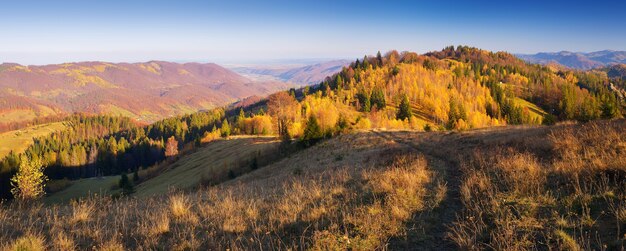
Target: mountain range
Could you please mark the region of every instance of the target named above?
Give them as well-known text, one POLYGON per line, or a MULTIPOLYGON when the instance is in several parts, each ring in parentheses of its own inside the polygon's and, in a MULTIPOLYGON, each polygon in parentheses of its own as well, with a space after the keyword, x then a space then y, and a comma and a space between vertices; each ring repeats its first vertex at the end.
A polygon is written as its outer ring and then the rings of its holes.
POLYGON ((590 53, 565 51, 555 52, 545 52, 534 54, 517 54, 518 57, 531 63, 550 64, 559 64, 570 68, 586 70, 601 67, 617 64, 622 64, 626 63, 626 51, 602 50, 604 51, 588 52, 590 53))
POLYGON ((183 64, 159 61, 152 61, 144 63, 125 63, 85 62, 38 66, 25 66, 17 64, 5 63, 0 65, 0 120, 4 122, 19 122, 47 116, 52 116, 76 112, 123 115, 145 122, 152 122, 167 116, 198 111, 228 104, 249 96, 264 95, 293 86, 279 81, 257 81, 249 79, 216 64, 187 63, 183 64))
POLYGON ((262 80, 272 79, 302 86, 307 85, 318 84, 328 76, 341 71, 342 67, 349 65, 350 61, 348 60, 335 60, 331 61, 321 62, 309 65, 290 65, 268 66, 238 66, 230 68, 234 71, 250 78, 262 80))

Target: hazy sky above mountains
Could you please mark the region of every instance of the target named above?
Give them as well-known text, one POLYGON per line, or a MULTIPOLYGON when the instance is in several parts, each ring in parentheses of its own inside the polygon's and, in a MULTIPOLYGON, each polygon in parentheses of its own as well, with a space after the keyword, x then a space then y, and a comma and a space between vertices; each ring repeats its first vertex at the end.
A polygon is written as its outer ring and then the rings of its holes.
POLYGON ((626 1, 520 1, 516 3, 509 1, 492 2, 488 1, 339 1, 146 1, 30 1, 3 1, 0 6, 0 62, 15 62, 23 64, 41 64, 80 61, 145 61, 152 60, 234 62, 302 58, 352 58, 392 49, 422 52, 440 49, 448 45, 464 44, 491 50, 502 50, 518 53, 569 50, 573 51, 626 50, 626 16, 622 13, 626 8, 626 1))

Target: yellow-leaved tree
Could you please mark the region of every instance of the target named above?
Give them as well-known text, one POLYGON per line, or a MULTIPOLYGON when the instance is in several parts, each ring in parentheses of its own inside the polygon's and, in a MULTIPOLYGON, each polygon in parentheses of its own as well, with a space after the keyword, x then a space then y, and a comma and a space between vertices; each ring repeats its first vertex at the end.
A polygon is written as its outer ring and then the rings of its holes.
POLYGON ((38 158, 30 159, 25 155, 20 156, 20 164, 17 172, 11 179, 11 183, 13 187, 11 191, 15 198, 21 200, 30 200, 37 199, 45 193, 44 189, 45 183, 48 179, 44 174, 44 167, 38 158))

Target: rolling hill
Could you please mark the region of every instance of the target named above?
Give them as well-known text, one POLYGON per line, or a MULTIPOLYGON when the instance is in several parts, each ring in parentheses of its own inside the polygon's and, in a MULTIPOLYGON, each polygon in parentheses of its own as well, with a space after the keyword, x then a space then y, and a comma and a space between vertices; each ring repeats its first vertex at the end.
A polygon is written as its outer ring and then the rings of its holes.
POLYGON ((259 82, 250 80, 216 64, 187 63, 183 64, 159 61, 152 61, 144 63, 127 63, 85 62, 38 66, 25 66, 7 63, 0 65, 0 114, 4 123, 25 121, 38 117, 79 112, 121 115, 131 117, 143 122, 152 122, 165 117, 208 109, 227 104, 249 96, 264 95, 292 86, 278 81, 259 82))
POLYGON ((617 64, 622 64, 626 63, 626 51, 620 51, 605 50, 587 53, 581 52, 575 52, 563 51, 550 53, 546 52, 534 54, 518 54, 517 56, 529 62, 544 64, 557 63, 572 68, 586 70, 610 65, 617 64))

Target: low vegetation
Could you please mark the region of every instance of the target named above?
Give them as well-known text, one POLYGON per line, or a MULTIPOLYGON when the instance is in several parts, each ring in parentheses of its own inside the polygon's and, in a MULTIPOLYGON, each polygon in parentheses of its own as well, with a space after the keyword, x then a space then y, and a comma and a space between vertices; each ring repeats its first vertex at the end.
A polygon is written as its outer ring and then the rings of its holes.
POLYGON ((193 191, 177 191, 140 198, 91 197, 72 203, 46 207, 36 204, 11 203, 0 210, 0 243, 10 250, 22 245, 60 250, 93 248, 153 249, 166 246, 175 249, 357 249, 361 250, 420 247, 427 249, 621 249, 626 245, 626 203, 625 141, 626 121, 618 120, 583 124, 561 124, 550 127, 509 127, 468 131, 459 133, 399 131, 380 131, 348 133, 320 143, 234 179, 193 191))
POLYGON ((418 212, 427 212, 440 203, 429 189, 438 177, 431 169, 429 161, 423 156, 411 152, 407 147, 388 143, 380 137, 367 133, 343 137, 317 146, 259 170, 223 184, 188 193, 172 192, 168 195, 159 195, 142 199, 126 198, 115 200, 105 197, 85 199, 75 203, 51 207, 28 206, 15 203, 2 210, 1 242, 13 247, 29 239, 42 240, 40 248, 74 247, 78 248, 114 246, 130 249, 152 249, 166 246, 175 249, 230 249, 307 247, 312 249, 341 248, 368 249, 385 247, 391 238, 406 234, 405 224, 418 212), (320 159, 294 169, 294 163, 304 156, 320 156, 320 159), (26 216, 39 213, 48 215, 39 220, 26 216), (331 155, 324 153, 329 146, 337 150, 331 155), (331 156, 346 156, 340 161, 331 156), (17 213, 16 207, 21 207, 22 213, 17 213), (277 171, 276 175, 266 175, 277 171), (332 165, 329 169, 324 163, 332 165))
POLYGON ((493 248, 497 250, 555 249, 568 250, 621 250, 626 244, 626 217, 626 158, 625 124, 619 123, 588 124, 580 127, 555 130, 548 134, 549 152, 538 151, 534 145, 547 138, 536 138, 524 141, 519 145, 510 145, 500 150, 493 146, 483 146, 461 162, 463 176, 460 191, 464 209, 453 226, 450 236, 462 249, 480 249, 493 248))

